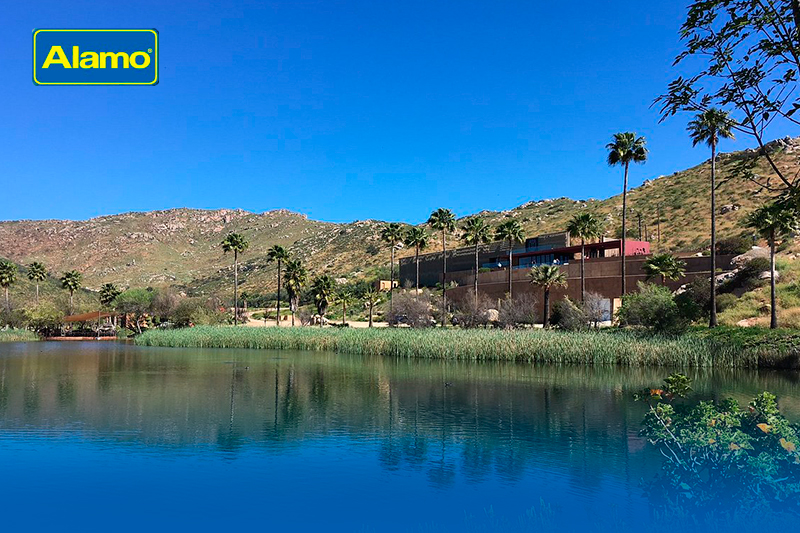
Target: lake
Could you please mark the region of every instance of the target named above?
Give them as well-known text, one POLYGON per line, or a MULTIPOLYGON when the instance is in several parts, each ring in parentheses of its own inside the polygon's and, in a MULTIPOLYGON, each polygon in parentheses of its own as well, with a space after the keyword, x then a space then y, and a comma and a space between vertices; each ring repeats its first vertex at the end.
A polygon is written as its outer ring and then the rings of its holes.
MULTIPOLYGON (((636 530, 650 518, 650 506, 641 485, 657 473, 662 457, 638 436, 645 406, 632 401, 632 392, 661 383, 664 369, 544 367, 506 363, 478 363, 355 357, 342 354, 237 350, 149 348, 120 343, 41 342, 0 344, 0 496, 4 530, 175 531, 230 529, 349 531, 533 531, 579 527, 600 530, 636 530)), ((734 397, 744 402, 763 389, 778 394, 782 411, 793 421, 800 421, 800 394, 797 373, 766 371, 707 371, 691 373, 696 391, 710 398, 734 397)))

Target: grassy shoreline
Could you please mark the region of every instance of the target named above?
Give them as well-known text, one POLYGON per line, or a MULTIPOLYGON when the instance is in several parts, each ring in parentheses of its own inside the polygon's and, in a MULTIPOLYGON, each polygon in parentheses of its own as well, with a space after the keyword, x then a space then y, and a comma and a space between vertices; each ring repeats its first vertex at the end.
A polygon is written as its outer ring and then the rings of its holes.
POLYGON ((492 330, 430 329, 422 330, 400 329, 267 328, 238 328, 223 326, 201 326, 189 329, 148 331, 136 339, 136 344, 145 346, 325 351, 393 357, 463 360, 496 360, 551 364, 651 366, 673 367, 778 368, 795 367, 800 349, 800 334, 783 332, 777 334, 743 335, 724 328, 711 334, 701 330, 692 330, 683 335, 673 337, 648 335, 639 332, 618 330, 579 332, 567 332, 552 330, 492 330))
POLYGON ((0 342, 23 342, 36 341, 40 340, 37 334, 31 331, 22 329, 10 329, 6 330, 0 330, 0 342))

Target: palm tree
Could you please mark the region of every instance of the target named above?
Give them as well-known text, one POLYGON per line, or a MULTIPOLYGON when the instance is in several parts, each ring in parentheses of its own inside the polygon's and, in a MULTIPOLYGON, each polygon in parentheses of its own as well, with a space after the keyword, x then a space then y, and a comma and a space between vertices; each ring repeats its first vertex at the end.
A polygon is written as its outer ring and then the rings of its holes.
POLYGON ((648 151, 646 147, 646 141, 644 137, 637 137, 635 133, 626 132, 614 134, 613 141, 607 145, 608 152, 607 163, 611 166, 621 165, 624 169, 623 194, 622 231, 621 260, 622 279, 621 294, 626 294, 626 261, 625 257, 626 249, 627 227, 626 222, 627 218, 627 193, 629 166, 631 162, 638 163, 643 163, 647 160, 648 151))
POLYGON ((416 275, 416 294, 419 295, 419 253, 428 246, 430 237, 426 230, 420 227, 410 227, 406 233, 404 241, 405 245, 410 247, 414 247, 415 251, 416 275))
POLYGON ((508 297, 511 298, 512 294, 512 278, 513 250, 514 244, 518 242, 522 242, 524 238, 522 229, 518 221, 512 219, 501 223, 496 229, 495 233, 495 237, 499 240, 507 241, 509 246, 508 253, 508 297))
POLYGON ((585 302, 585 240, 599 238, 602 234, 602 224, 596 216, 590 213, 581 213, 574 216, 567 225, 567 229, 570 235, 580 238, 581 242, 581 261, 580 266, 581 288, 581 302, 585 302))
POLYGON ((567 283, 566 277, 559 267, 554 265, 539 265, 531 269, 529 276, 531 283, 544 289, 544 302, 543 327, 547 328, 549 325, 549 312, 550 290, 554 287, 565 287, 567 283))
POLYGON ((396 247, 403 242, 404 232, 402 226, 398 223, 389 223, 381 230, 381 239, 390 246, 390 313, 393 308, 392 297, 393 297, 394 279, 394 263, 396 247))
POLYGON ((70 296, 69 299, 69 312, 71 316, 74 310, 73 299, 75 292, 81 288, 82 278, 81 273, 75 270, 70 270, 72 271, 65 272, 60 279, 63 288, 69 291, 70 296))
POLYGON ((373 328, 373 314, 374 308, 380 297, 380 292, 371 286, 364 292, 363 297, 368 307, 369 311, 369 326, 367 327, 373 328))
POLYGON ((114 301, 122 292, 112 283, 107 283, 101 286, 99 299, 101 304, 105 307, 110 307, 114 301))
POLYGON ((39 284, 47 279, 47 271, 45 265, 40 262, 33 262, 28 267, 27 278, 35 283, 36 295, 36 305, 39 306, 39 284))
POLYGON ((733 139, 734 135, 732 130, 735 125, 734 121, 727 112, 715 108, 711 108, 698 114, 689 124, 687 128, 691 138, 693 146, 703 143, 711 148, 711 176, 710 181, 711 201, 711 271, 710 314, 709 327, 717 327, 716 288, 716 199, 715 195, 716 183, 716 149, 720 138, 733 139))
POLYGON ((0 286, 4 287, 6 311, 10 311, 9 288, 16 281, 17 267, 15 264, 7 260, 0 260, 0 286))
POLYGON ((454 214, 449 209, 439 208, 430 215, 428 222, 433 229, 441 232, 443 257, 442 262, 442 303, 442 327, 446 327, 447 309, 447 278, 446 235, 455 231, 456 227, 456 219, 454 214))
POLYGON ((286 290, 289 298, 290 310, 292 314, 291 325, 295 326, 295 314, 299 307, 301 291, 307 280, 307 272, 300 259, 288 259, 285 264, 284 279, 286 286, 286 290))
POLYGON ((464 243, 469 246, 474 246, 474 294, 476 309, 478 304, 478 281, 479 259, 479 248, 481 244, 486 244, 491 242, 491 228, 482 217, 475 217, 468 220, 462 227, 463 233, 461 238, 464 243))
MULTIPOLYGON (((278 245, 274 245, 268 250, 267 257, 267 263, 277 262, 277 300, 276 321, 276 325, 280 327, 280 302, 281 280, 281 270, 282 262, 289 260, 290 257, 288 251, 282 246, 278 245)), ((265 310, 265 324, 267 314, 265 310)))
POLYGON ((643 263, 642 268, 646 275, 646 279, 650 279, 657 276, 661 276, 662 285, 665 285, 667 279, 676 280, 682 277, 685 272, 686 263, 683 261, 668 253, 663 253, 652 256, 643 263))
POLYGON ((355 299, 355 295, 349 288, 343 288, 337 292, 336 296, 342 306, 342 325, 345 326, 346 324, 346 314, 348 305, 352 303, 355 299))
POLYGON ((790 232, 797 224, 797 219, 794 211, 779 203, 773 203, 762 206, 747 217, 747 224, 758 231, 770 244, 770 267, 771 313, 770 328, 777 328, 777 316, 775 274, 775 243, 778 238, 790 232))
POLYGON ((220 244, 224 253, 233 252, 234 254, 234 325, 238 325, 238 255, 245 252, 249 246, 249 243, 242 234, 236 233, 229 233, 226 237, 220 244))
POLYGON ((322 275, 313 280, 311 289, 320 319, 319 327, 322 327, 324 317, 330 304, 334 298, 334 280, 328 275, 322 275))

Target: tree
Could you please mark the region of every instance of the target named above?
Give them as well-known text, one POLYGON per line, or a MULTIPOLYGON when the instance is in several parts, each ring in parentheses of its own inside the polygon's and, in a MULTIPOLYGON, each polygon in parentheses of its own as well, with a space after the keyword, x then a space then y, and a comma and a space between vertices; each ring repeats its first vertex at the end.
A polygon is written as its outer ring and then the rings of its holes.
POLYGON ((499 240, 506 241, 508 244, 508 297, 512 298, 512 280, 513 258, 513 248, 515 243, 522 242, 524 239, 522 228, 518 221, 512 219, 503 222, 496 228, 495 237, 499 240))
POLYGON ((626 268, 627 208, 627 195, 629 166, 631 162, 643 164, 647 158, 648 152, 645 138, 630 132, 614 134, 612 142, 607 145, 608 154, 607 161, 609 166, 622 165, 624 170, 623 189, 623 199, 621 255, 621 292, 624 296, 626 290, 626 268))
POLYGON ((685 262, 668 253, 664 253, 654 255, 648 259, 643 263, 642 268, 646 275, 647 280, 657 276, 661 277, 662 285, 665 285, 667 279, 676 280, 682 277, 685 271, 685 262))
MULTIPOLYGON (((282 246, 278 245, 274 245, 268 250, 267 257, 267 263, 277 262, 277 295, 276 318, 276 325, 280 327, 280 314, 281 270, 282 263, 289 260, 290 256, 287 250, 282 246)), ((266 320, 267 313, 265 311, 264 315, 266 320)))
MULTIPOLYGON (((112 283, 107 283, 101 286, 99 299, 101 304, 102 305, 107 308, 111 308, 114 303, 116 299, 122 292, 112 283)), ((115 326, 116 324, 116 316, 115 318, 115 326)))
MULTIPOLYGON (((800 175, 790 176, 779 167, 765 146, 764 133, 769 126, 778 129, 781 122, 784 129, 800 125, 800 121, 794 113, 800 108, 800 94, 796 90, 800 65, 800 45, 798 39, 798 22, 800 18, 800 4, 796 0, 770 1, 754 0, 695 0, 689 5, 686 19, 679 33, 685 47, 675 59, 673 66, 685 66, 686 72, 670 83, 666 92, 653 102, 660 105, 661 121, 682 111, 704 113, 713 107, 732 108, 735 112, 733 130, 755 138, 771 168, 780 180, 780 189, 791 194, 797 194, 800 175)), ((777 190, 771 184, 749 172, 749 177, 766 189, 777 190)))
POLYGON ((430 237, 423 227, 410 227, 405 235, 404 241, 406 246, 414 247, 415 251, 416 279, 416 295, 419 295, 419 253, 428 246, 430 237))
POLYGON ((301 291, 307 280, 307 272, 300 259, 288 259, 285 264, 284 279, 286 286, 286 290, 289 297, 290 310, 292 314, 292 318, 291 325, 295 326, 295 315, 299 307, 301 291))
POLYGON ((380 298, 380 292, 371 286, 365 290, 363 294, 363 298, 366 303, 368 308, 369 318, 369 326, 367 327, 373 328, 373 314, 375 305, 377 304, 380 298))
POLYGON ((44 264, 40 262, 33 262, 28 267, 27 278, 35 283, 36 295, 36 305, 39 306, 39 284, 47 279, 47 270, 44 264))
POLYGON ((549 312, 550 290, 554 287, 566 287, 567 284, 566 277, 559 267, 554 265, 540 265, 532 268, 529 274, 530 282, 531 283, 544 289, 544 302, 543 325, 546 329, 549 325, 549 312))
POLYGON ((446 235, 455 231, 456 227, 456 219, 454 214, 449 209, 439 208, 430 215, 428 222, 433 229, 441 232, 443 257, 442 262, 442 327, 445 327, 447 322, 447 274, 446 235))
POLYGON ((322 275, 313 280, 311 288, 318 314, 320 318, 320 328, 323 324, 323 320, 328 308, 334 297, 334 280, 328 275, 322 275))
POLYGON ((245 252, 250 244, 242 234, 232 232, 228 234, 224 240, 220 244, 224 253, 233 252, 234 256, 234 325, 238 325, 238 255, 245 252))
POLYGON ((345 326, 346 324, 347 307, 355 301, 355 295, 353 291, 346 287, 343 287, 341 290, 337 291, 336 296, 337 299, 342 306, 342 325, 345 326))
POLYGON ((585 240, 599 238, 602 234, 602 225, 599 219, 594 215, 590 213, 581 213, 575 215, 570 221, 567 226, 567 231, 573 236, 580 238, 581 242, 581 261, 580 266, 581 288, 581 302, 585 301, 585 240))
POLYGON ((146 289, 139 288, 126 290, 117 296, 114 303, 118 311, 125 315, 132 315, 137 332, 141 335, 141 320, 151 309, 154 293, 146 289))
POLYGON ((82 281, 82 277, 81 273, 75 270, 70 270, 72 271, 65 272, 60 279, 62 287, 63 288, 69 291, 69 312, 71 316, 74 311, 73 298, 75 292, 81 288, 82 281))
POLYGON ((711 277, 710 281, 711 289, 710 314, 709 327, 717 327, 716 286, 716 163, 716 150, 720 138, 730 139, 734 136, 732 130, 734 123, 727 112, 714 108, 710 108, 698 114, 687 126, 694 147, 702 142, 711 148, 711 174, 710 181, 711 203, 711 277))
POLYGON ((392 302, 394 283, 394 263, 396 247, 403 242, 404 236, 404 232, 402 226, 398 223, 388 223, 381 231, 381 239, 390 246, 390 289, 389 293, 390 307, 391 312, 393 304, 392 302))
POLYGON ((482 217, 475 217, 469 219, 462 227, 463 232, 461 239, 466 245, 474 247, 474 296, 476 309, 478 304, 478 282, 479 260, 479 248, 481 244, 486 244, 491 242, 491 228, 482 217))
POLYGON ((755 229, 768 241, 770 248, 770 297, 771 313, 770 328, 777 328, 777 316, 775 276, 775 250, 776 240, 790 232, 797 224, 796 212, 780 203, 776 202, 762 206, 747 217, 747 225, 755 229))
POLYGON ((0 260, 0 286, 3 287, 5 295, 5 302, 6 310, 10 312, 9 287, 16 281, 17 267, 15 264, 7 260, 0 260))

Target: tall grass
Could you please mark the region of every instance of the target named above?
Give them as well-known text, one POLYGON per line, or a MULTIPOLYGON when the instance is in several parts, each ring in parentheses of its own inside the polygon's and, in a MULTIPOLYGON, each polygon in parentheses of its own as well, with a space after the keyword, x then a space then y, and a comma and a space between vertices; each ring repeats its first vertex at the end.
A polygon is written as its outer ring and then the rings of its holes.
POLYGON ((755 348, 723 337, 703 336, 692 333, 674 337, 648 335, 632 331, 565 332, 549 330, 491 330, 429 329, 423 330, 401 329, 261 328, 238 328, 222 326, 201 326, 187 329, 148 331, 136 339, 137 344, 149 346, 231 348, 325 351, 406 358, 425 358, 459 360, 498 360, 556 364, 690 367, 754 368, 759 366, 761 356, 755 348))
POLYGON ((22 329, 2 329, 0 332, 0 342, 17 342, 36 341, 40 339, 34 332, 22 329))

